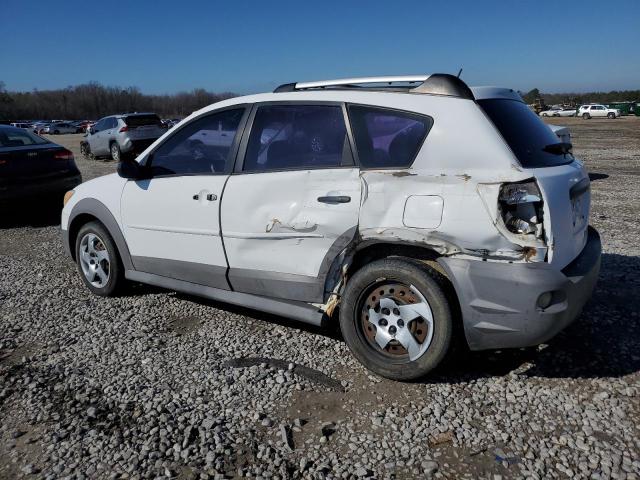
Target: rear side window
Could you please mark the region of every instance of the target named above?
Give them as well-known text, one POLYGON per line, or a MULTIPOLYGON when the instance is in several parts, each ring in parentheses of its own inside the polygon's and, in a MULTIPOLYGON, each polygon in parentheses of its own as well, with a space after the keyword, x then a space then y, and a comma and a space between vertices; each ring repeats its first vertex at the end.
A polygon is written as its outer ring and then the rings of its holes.
POLYGON ((150 115, 134 115, 125 117, 124 120, 128 127, 133 127, 153 125, 161 125, 161 120, 157 115, 154 114, 150 115))
POLYGON ((193 121, 178 130, 159 147, 155 151, 151 159, 151 172, 153 176, 174 175, 219 174, 226 172, 231 160, 230 153, 245 109, 234 109, 211 114, 193 121))
POLYGON ((478 100, 478 103, 496 127, 519 161, 524 168, 536 168, 557 166, 573 162, 573 157, 569 154, 563 154, 561 150, 550 148, 550 146, 560 144, 560 140, 538 116, 525 104, 516 100, 500 99, 478 100))
POLYGON ((243 166, 243 170, 249 172, 294 169, 329 168, 353 164, 343 113, 341 106, 325 105, 266 105, 258 108, 253 123, 243 166))
POLYGON ((402 111, 373 107, 352 105, 348 107, 350 121, 352 126, 360 164, 364 168, 399 168, 408 167, 412 164, 426 137, 433 123, 432 117, 402 111))

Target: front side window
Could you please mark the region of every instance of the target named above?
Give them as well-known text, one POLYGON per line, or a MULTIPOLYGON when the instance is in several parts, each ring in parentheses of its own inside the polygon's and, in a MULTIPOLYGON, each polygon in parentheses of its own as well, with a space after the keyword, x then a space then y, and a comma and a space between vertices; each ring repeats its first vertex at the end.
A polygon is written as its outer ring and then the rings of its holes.
POLYGON ((325 105, 266 105, 258 108, 253 123, 242 170, 249 172, 290 169, 329 168, 352 164, 352 158, 341 106, 325 105))
POLYGON ((230 159, 231 150, 245 109, 241 108, 216 113, 198 118, 177 131, 170 137, 152 154, 151 163, 151 172, 152 176, 173 175, 218 174, 226 173, 230 159))
POLYGON ((351 105, 348 109, 361 167, 366 168, 398 168, 409 167, 413 162, 424 141, 434 121, 428 116, 390 109, 364 106, 351 105))

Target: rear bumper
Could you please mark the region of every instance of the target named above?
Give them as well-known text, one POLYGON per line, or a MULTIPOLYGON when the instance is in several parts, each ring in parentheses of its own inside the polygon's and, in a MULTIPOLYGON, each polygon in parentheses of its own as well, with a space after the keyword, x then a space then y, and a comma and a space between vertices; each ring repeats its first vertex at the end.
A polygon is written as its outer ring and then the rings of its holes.
POLYGON ((577 318, 591 295, 596 283, 600 267, 601 251, 601 241, 597 231, 589 226, 587 243, 578 257, 560 272, 546 263, 499 263, 443 257, 438 260, 454 284, 460 303, 467 342, 472 350, 515 348, 537 345, 550 339, 577 318), (546 292, 553 292, 551 305, 544 309, 537 305, 540 295, 546 292))
POLYGON ((28 200, 32 198, 40 198, 44 196, 56 194, 62 194, 74 188, 82 182, 82 178, 80 172, 76 170, 67 175, 54 177, 36 178, 26 181, 14 182, 10 180, 5 184, 0 179, 0 202, 7 202, 17 200, 28 200))

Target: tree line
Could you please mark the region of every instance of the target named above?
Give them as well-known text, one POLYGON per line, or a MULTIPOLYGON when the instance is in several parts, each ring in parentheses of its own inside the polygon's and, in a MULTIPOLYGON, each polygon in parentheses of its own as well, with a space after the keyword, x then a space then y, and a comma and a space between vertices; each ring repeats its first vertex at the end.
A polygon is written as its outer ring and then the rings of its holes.
POLYGON ((621 91, 615 90, 607 92, 568 93, 543 93, 535 88, 526 93, 519 92, 526 103, 531 104, 535 103, 541 98, 545 104, 550 105, 561 104, 578 105, 592 103, 602 103, 604 104, 625 101, 640 102, 640 90, 625 90, 621 91))
POLYGON ((0 82, 0 121, 16 120, 85 119, 95 120, 111 114, 131 112, 155 112, 163 118, 182 118, 203 107, 236 95, 232 93, 215 93, 200 89, 172 94, 158 95, 143 94, 137 87, 124 88, 104 86, 95 82, 54 90, 36 90, 28 92, 10 92, 5 89, 3 82, 0 82))
MULTIPOLYGON (((55 119, 88 119, 93 120, 116 113, 151 111, 165 118, 182 118, 203 107, 221 100, 235 96, 231 92, 215 93, 199 88, 191 91, 172 94, 156 95, 143 94, 135 87, 124 88, 105 86, 95 82, 54 90, 36 90, 28 92, 10 92, 5 89, 3 82, 0 82, 0 121, 18 120, 55 119)), ((520 92, 526 103, 532 104, 541 99, 548 105, 560 104, 609 103, 617 101, 640 101, 640 90, 578 93, 542 93, 535 88, 526 93, 520 92)))

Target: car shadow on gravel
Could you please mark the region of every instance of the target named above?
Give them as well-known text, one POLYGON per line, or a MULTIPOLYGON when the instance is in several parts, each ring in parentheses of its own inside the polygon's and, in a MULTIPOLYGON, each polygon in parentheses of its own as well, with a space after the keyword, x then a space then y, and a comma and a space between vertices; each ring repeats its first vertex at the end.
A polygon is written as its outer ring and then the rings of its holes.
POLYGON ((178 298, 232 313, 244 316, 254 320, 259 320, 275 324, 289 328, 293 328, 311 333, 320 335, 338 340, 342 340, 339 330, 336 325, 332 325, 321 327, 301 322, 284 317, 248 308, 225 303, 200 297, 196 297, 178 292, 175 296, 178 298))
MULTIPOLYGON (((425 379, 423 383, 461 383, 480 378, 503 376, 515 373, 522 376, 556 378, 592 378, 619 377, 640 371, 640 298, 636 292, 640 290, 640 257, 611 254, 603 254, 600 278, 593 296, 584 309, 583 313, 575 322, 544 346, 500 351, 461 352, 447 362, 432 375, 425 379)), ((343 341, 336 323, 326 327, 318 327, 255 310, 180 293, 175 297, 255 319, 343 341)), ((130 295, 143 295, 149 293, 158 293, 164 290, 142 285, 131 290, 130 295)))
POLYGON ((59 225, 61 220, 62 202, 62 198, 45 198, 38 200, 31 200, 26 203, 21 201, 20 207, 15 207, 11 205, 0 205, 0 229, 5 229, 27 227, 45 227, 59 225))
POLYGON ((592 297, 577 320, 544 346, 525 349, 481 352, 469 352, 450 362, 433 377, 428 379, 425 383, 457 383, 485 377, 504 376, 512 373, 532 377, 561 378, 597 378, 620 377, 640 371, 640 297, 637 293, 640 289, 640 257, 611 254, 603 254, 599 281, 592 297))
POLYGON ((609 176, 608 174, 593 172, 595 173, 589 173, 589 177, 590 181, 594 182, 592 181, 604 180, 610 177, 609 176))

